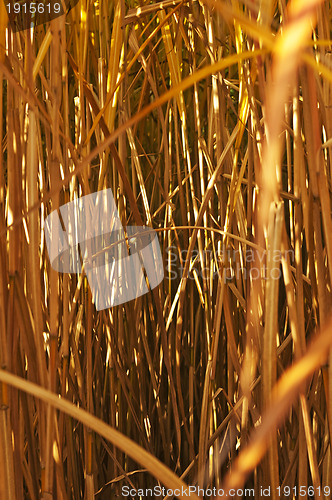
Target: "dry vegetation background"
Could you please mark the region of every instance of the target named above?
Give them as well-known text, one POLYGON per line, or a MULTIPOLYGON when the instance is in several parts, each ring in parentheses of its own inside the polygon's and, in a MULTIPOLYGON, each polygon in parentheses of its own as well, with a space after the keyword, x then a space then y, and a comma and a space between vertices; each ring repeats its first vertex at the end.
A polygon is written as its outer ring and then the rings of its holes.
POLYGON ((13 32, 8 24, 4 4, 0 1, 0 292, 0 499, 107 499, 120 497, 123 484, 136 489, 160 484, 172 488, 185 483, 207 487, 252 487, 260 499, 260 487, 271 486, 271 498, 278 498, 276 486, 312 486, 318 499, 320 488, 332 484, 332 355, 328 355, 332 339, 330 323, 332 262, 331 183, 332 179, 332 73, 330 32, 331 2, 314 0, 175 1, 147 4, 131 1, 81 0, 68 14, 30 30, 13 32), (45 245, 43 219, 53 210, 76 197, 111 186, 123 225, 148 224, 157 231, 164 260, 165 279, 157 289, 124 305, 97 312, 84 275, 59 274, 51 268, 45 245), (281 255, 281 263, 271 257, 281 255))

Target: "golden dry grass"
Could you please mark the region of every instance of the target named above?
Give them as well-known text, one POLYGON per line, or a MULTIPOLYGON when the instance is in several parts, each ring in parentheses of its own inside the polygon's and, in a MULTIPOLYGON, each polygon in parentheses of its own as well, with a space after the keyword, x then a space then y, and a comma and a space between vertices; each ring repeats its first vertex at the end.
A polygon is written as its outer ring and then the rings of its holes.
POLYGON ((297 498, 301 487, 319 499, 332 483, 331 452, 332 425, 331 282, 332 270, 331 171, 332 123, 331 9, 330 2, 314 0, 272 1, 168 1, 150 4, 82 0, 68 13, 34 29, 15 32, 7 24, 4 3, 0 0, 0 225, 0 485, 0 499, 64 499, 121 498, 124 484, 137 490, 161 485, 173 489, 189 484, 207 488, 253 488, 258 499, 262 488, 271 487, 271 498, 297 498), (132 302, 97 312, 84 274, 60 274, 51 268, 45 244, 43 220, 51 212, 75 197, 112 187, 123 225, 150 225, 157 231, 164 261, 165 277, 160 286, 132 302))

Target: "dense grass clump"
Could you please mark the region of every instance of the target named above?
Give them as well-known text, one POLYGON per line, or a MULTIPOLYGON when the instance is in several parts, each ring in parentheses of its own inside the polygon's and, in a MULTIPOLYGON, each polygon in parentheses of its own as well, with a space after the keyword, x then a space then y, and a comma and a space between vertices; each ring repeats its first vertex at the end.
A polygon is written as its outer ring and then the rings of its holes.
MULTIPOLYGON (((190 485, 214 490, 215 497, 231 488, 252 489, 257 500, 263 488, 271 488, 270 498, 298 498, 300 494, 331 497, 327 489, 331 485, 332 387, 331 326, 332 228, 331 211, 332 81, 329 1, 263 1, 168 0, 158 3, 80 0, 68 13, 29 30, 13 31, 0 0, 0 324, 0 499, 122 498, 130 488, 143 498, 145 488, 164 487, 174 491, 190 485), (44 218, 52 211, 77 197, 111 187, 123 226, 148 225, 157 231, 164 263, 164 279, 160 286, 131 302, 97 312, 85 274, 60 274, 51 267, 45 243, 44 218)), ((247 497, 239 489, 237 498, 247 497)))

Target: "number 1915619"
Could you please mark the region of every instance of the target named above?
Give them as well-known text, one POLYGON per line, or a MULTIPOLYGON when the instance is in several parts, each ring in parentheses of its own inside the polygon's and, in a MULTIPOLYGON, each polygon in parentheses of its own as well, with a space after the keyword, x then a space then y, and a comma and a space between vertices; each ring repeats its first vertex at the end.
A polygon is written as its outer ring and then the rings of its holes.
POLYGON ((286 486, 280 486, 276 488, 279 496, 285 496, 305 497, 313 497, 317 493, 318 496, 321 496, 322 493, 324 497, 330 497, 331 490, 329 486, 319 487, 314 488, 314 486, 302 486, 298 487, 296 486, 292 487, 286 486))
POLYGON ((19 14, 23 13, 28 14, 26 13, 35 14, 37 13, 42 14, 44 13, 49 14, 60 14, 61 10, 61 4, 57 2, 55 3, 38 3, 33 2, 29 3, 17 3, 12 4, 10 3, 6 4, 8 14, 13 14, 11 13, 19 14))

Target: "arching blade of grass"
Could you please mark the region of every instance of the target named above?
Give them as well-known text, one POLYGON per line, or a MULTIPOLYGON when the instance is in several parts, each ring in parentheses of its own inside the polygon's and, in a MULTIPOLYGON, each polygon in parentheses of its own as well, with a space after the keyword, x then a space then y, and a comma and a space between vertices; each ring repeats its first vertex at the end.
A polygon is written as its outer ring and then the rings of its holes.
MULTIPOLYGON (((179 489, 179 491, 187 491, 187 485, 184 483, 173 473, 154 457, 128 438, 84 410, 65 400, 63 400, 51 392, 37 385, 9 373, 0 369, 0 379, 4 382, 11 385, 16 388, 41 399, 55 408, 66 413, 73 418, 81 422, 85 425, 111 442, 144 467, 163 484, 172 490, 179 489)), ((190 494, 194 500, 198 500, 198 496, 194 493, 190 494)), ((182 499, 186 497, 186 493, 176 495, 182 499)))

